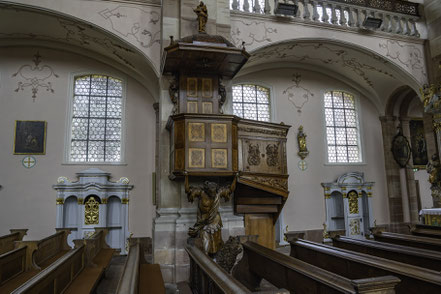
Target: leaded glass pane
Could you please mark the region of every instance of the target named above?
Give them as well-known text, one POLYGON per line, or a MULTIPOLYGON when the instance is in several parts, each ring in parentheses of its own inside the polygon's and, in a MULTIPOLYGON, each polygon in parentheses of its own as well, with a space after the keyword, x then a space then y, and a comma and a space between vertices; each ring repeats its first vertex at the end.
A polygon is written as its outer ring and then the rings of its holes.
POLYGON ((233 87, 233 113, 238 116, 248 119, 263 121, 270 121, 269 89, 260 86, 254 85, 237 85, 233 87))
POLYGON ((72 134, 71 150, 70 155, 71 161, 80 162, 117 162, 121 160, 121 141, 122 97, 122 81, 114 78, 100 75, 76 77, 73 101, 72 134))
POLYGON ((328 161, 337 163, 356 162, 361 162, 359 151, 358 120, 355 105, 355 101, 352 95, 339 91, 332 91, 325 94, 325 112, 326 130, 328 150, 328 161))

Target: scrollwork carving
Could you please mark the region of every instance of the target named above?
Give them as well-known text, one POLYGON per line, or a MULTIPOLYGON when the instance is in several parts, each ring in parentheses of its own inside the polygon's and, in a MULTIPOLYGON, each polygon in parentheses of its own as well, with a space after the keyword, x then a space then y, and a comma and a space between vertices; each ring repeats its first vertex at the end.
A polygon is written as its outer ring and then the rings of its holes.
POLYGON ((174 105, 172 112, 172 114, 176 114, 178 109, 178 107, 179 87, 178 79, 175 75, 170 81, 169 90, 170 99, 174 105))
POLYGON ((266 161, 268 166, 274 167, 279 165, 279 159, 278 161, 279 155, 279 143, 275 143, 277 144, 271 144, 267 145, 266 150, 266 154, 267 158, 266 161))
POLYGON ((254 145, 250 143, 248 146, 248 156, 247 161, 250 166, 255 166, 260 165, 260 160, 261 152, 260 154, 259 144, 254 144, 254 145))

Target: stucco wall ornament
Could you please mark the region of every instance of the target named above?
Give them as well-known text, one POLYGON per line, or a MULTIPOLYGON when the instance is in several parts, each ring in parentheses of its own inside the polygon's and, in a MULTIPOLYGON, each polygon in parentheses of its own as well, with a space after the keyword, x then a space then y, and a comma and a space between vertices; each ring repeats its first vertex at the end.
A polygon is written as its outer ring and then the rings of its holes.
POLYGON ((32 97, 34 102, 35 102, 39 88, 42 88, 49 92, 54 93, 52 86, 52 82, 48 79, 54 78, 52 77, 58 78, 59 77, 54 71, 51 66, 47 65, 41 65, 41 56, 38 51, 34 56, 32 60, 34 64, 28 64, 22 65, 11 77, 17 77, 22 80, 17 83, 17 87, 14 92, 17 92, 29 87, 31 88, 32 97))
POLYGON ((301 74, 297 73, 294 73, 293 76, 292 80, 294 84, 290 86, 283 91, 283 94, 287 96, 287 98, 294 106, 297 110, 298 113, 301 114, 303 106, 309 101, 309 98, 314 96, 314 94, 308 89, 300 85, 301 79, 301 74))
MULTIPOLYGON (((232 26, 231 33, 231 38, 233 42, 236 47, 240 47, 244 45, 249 47, 255 43, 259 43, 272 42, 272 39, 270 37, 271 34, 277 34, 277 29, 269 27, 267 22, 261 21, 252 21, 236 20, 232 20, 232 22, 236 22, 240 23, 246 27, 253 27, 252 31, 248 35, 239 29, 237 25, 232 26)), ((245 31, 249 31, 246 28, 245 31)))
POLYGON ((385 55, 393 60, 398 62, 405 66, 409 71, 417 76, 422 83, 427 80, 427 74, 425 70, 424 61, 424 55, 422 50, 413 45, 404 44, 400 44, 400 42, 393 40, 388 40, 383 43, 379 43, 379 47, 385 49, 386 53, 385 55))
POLYGON ((144 48, 148 48, 154 45, 160 45, 160 31, 159 26, 160 14, 156 11, 146 8, 142 8, 123 5, 120 5, 112 9, 108 8, 98 12, 99 15, 110 22, 112 30, 128 39, 133 38, 144 48), (142 22, 132 20, 134 19, 142 19, 142 22), (140 15, 136 18, 133 18, 134 15, 140 15))

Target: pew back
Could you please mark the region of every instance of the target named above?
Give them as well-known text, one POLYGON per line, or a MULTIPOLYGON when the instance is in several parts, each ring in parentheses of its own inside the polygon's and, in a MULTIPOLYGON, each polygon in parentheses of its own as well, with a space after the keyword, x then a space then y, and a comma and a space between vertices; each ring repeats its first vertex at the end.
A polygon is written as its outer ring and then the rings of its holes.
POLYGON ((82 270, 84 267, 84 246, 72 250, 36 275, 24 284, 13 291, 12 294, 57 294, 62 293, 82 270))
POLYGON ((5 236, 0 236, 0 255, 7 252, 12 250, 15 248, 14 241, 21 241, 24 236, 26 235, 27 229, 11 229, 11 234, 3 235, 5 236))
POLYGON ((129 253, 126 260, 123 270, 123 272, 118 284, 116 294, 138 294, 139 276, 141 260, 144 258, 142 256, 143 252, 142 247, 139 243, 130 247, 129 253))
POLYGON ((294 240, 290 242, 291 246, 291 256, 312 264, 350 279, 357 279, 369 277, 375 277, 387 275, 394 275, 402 281, 396 287, 396 293, 417 294, 421 294, 423 289, 427 293, 441 293, 441 275, 435 271, 410 265, 395 261, 359 253, 352 252, 348 250, 341 249, 326 245, 303 240, 294 240))
POLYGON ((403 245, 412 247, 441 252, 441 240, 425 237, 410 235, 402 234, 387 232, 380 232, 373 234, 375 240, 382 242, 390 243, 392 244, 403 245))
POLYGON ((417 224, 409 229, 412 235, 423 236, 433 238, 441 239, 441 227, 425 225, 419 224, 417 224))
POLYGON ((337 236, 337 237, 332 238, 334 246, 340 248, 358 252, 376 256, 401 262, 438 271, 441 271, 441 253, 428 250, 393 244, 389 244, 376 241, 355 239, 346 237, 337 236))
POLYGON ((342 293, 376 293, 380 294, 395 293, 394 286, 401 281, 394 276, 387 276, 368 279, 352 280, 322 269, 297 259, 267 248, 253 242, 247 242, 243 244, 244 251, 243 258, 235 268, 233 274, 236 278, 249 288, 254 289, 259 285, 262 278, 270 282, 274 285, 280 288, 285 288, 294 293, 323 294, 342 293))
POLYGON ((26 270, 26 247, 22 247, 8 252, 0 255, 0 285, 4 284, 4 283, 18 275, 22 273, 26 270))

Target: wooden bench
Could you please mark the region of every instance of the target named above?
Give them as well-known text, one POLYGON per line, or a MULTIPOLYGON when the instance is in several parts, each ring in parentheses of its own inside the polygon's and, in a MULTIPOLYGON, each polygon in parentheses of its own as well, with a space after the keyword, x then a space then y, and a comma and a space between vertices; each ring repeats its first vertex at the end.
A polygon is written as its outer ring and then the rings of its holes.
POLYGON ((12 294, 31 294, 38 293, 45 294, 62 293, 84 268, 84 256, 85 246, 83 245, 72 250, 56 261, 48 267, 30 279, 25 283, 10 293, 12 294))
POLYGON ((10 234, 2 236, 0 236, 0 255, 1 255, 7 252, 15 249, 14 241, 21 241, 26 234, 28 230, 29 229, 10 229, 10 234))
POLYGON ((441 270, 441 253, 423 249, 400 245, 384 243, 370 240, 363 240, 339 236, 332 238, 333 246, 340 248, 358 252, 376 256, 409 264, 434 270, 439 271, 441 270))
POLYGON ((441 276, 439 272, 424 268, 414 266, 395 261, 341 249, 330 246, 298 239, 291 241, 291 251, 290 255, 301 260, 350 279, 356 279, 389 275, 395 276, 402 281, 395 288, 397 293, 413 294, 430 293, 441 293, 441 276))
POLYGON ((354 280, 349 279, 331 272, 322 269, 297 259, 267 248, 253 242, 247 242, 243 244, 244 253, 241 260, 233 271, 233 276, 245 285, 250 289, 256 289, 260 284, 263 278, 278 287, 287 289, 293 293, 323 294, 342 293, 371 293, 386 294, 395 293, 395 285, 401 281, 397 278, 392 276, 354 280))
MULTIPOLYGON (((200 249, 196 246, 192 244, 186 244, 185 248, 190 258, 190 279, 189 283, 193 293, 229 294, 261 293, 259 292, 252 292, 231 275, 229 274, 217 264, 200 249)), ((275 291, 265 291, 266 294, 276 293, 281 294, 286 294, 290 292, 284 290, 279 290, 275 291)))
POLYGON ((402 245, 429 250, 438 251, 436 252, 441 252, 441 240, 425 237, 410 235, 402 234, 387 232, 378 232, 373 234, 375 240, 378 241, 393 244, 402 245))
POLYGON ((410 227, 410 231, 412 235, 422 236, 427 237, 441 239, 441 227, 435 226, 424 225, 420 224, 416 224, 416 225, 410 227))
POLYGON ((67 237, 70 232, 69 230, 59 230, 58 232, 44 239, 36 241, 15 241, 16 249, 0 256, 0 293, 9 293, 21 285, 40 272, 40 270, 46 268, 56 260, 65 254, 70 248, 67 244, 67 237))
POLYGON ((136 239, 129 239, 130 247, 129 253, 126 260, 121 277, 118 284, 116 294, 136 294, 140 293, 153 294, 165 294, 166 292, 162 275, 159 264, 147 264, 144 257, 144 249, 141 243, 136 239))
POLYGON ((67 288, 64 294, 76 294, 78 293, 85 294, 94 292, 109 265, 116 250, 110 248, 106 243, 105 238, 108 232, 107 229, 96 228, 94 234, 88 238, 78 240, 74 240, 75 248, 85 247, 84 251, 85 267, 74 281, 67 288))

